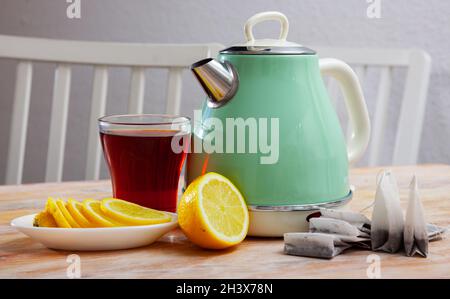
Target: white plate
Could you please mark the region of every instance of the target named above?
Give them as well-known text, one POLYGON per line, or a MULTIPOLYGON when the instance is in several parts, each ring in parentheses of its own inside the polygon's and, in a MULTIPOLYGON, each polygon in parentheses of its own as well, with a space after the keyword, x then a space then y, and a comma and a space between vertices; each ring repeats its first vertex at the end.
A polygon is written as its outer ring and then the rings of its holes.
POLYGON ((166 223, 141 226, 111 227, 105 228, 58 228, 34 227, 33 222, 35 214, 19 217, 11 221, 11 226, 49 248, 73 251, 112 250, 125 249, 149 245, 171 230, 177 227, 177 215, 173 213, 169 213, 172 217, 172 221, 166 223))

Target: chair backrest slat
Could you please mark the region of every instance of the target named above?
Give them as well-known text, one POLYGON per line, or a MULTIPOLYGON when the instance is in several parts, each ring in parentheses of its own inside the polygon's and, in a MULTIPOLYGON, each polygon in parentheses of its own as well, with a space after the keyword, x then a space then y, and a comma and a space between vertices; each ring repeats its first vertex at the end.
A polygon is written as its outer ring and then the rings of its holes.
POLYGON ((53 94, 51 115, 50 130, 47 158, 46 174, 45 178, 47 182, 57 182, 62 181, 66 132, 68 113, 70 91, 71 79, 71 67, 67 64, 61 64, 56 67, 55 74, 53 94))
POLYGON ((423 51, 418 50, 411 51, 408 71, 399 119, 392 164, 396 165, 407 164, 413 164, 416 162, 419 150, 427 96, 431 66, 431 57, 423 51))
POLYGON ((205 44, 154 44, 80 41, 22 37, 0 35, 0 57, 27 60, 51 62, 65 62, 75 64, 121 66, 163 67, 161 68, 174 67, 185 67, 196 61, 201 57, 207 57, 214 54, 224 46, 215 43, 205 44))
POLYGON ((372 135, 369 153, 368 165, 371 166, 379 165, 381 158, 383 143, 383 139, 385 135, 385 131, 387 122, 388 113, 386 113, 388 108, 389 101, 391 88, 392 72, 392 68, 388 66, 382 68, 380 74, 380 79, 378 89, 378 94, 376 102, 375 115, 373 121, 373 126, 372 135))
POLYGON ((90 113, 87 152, 87 156, 85 172, 85 178, 88 180, 99 180, 101 156, 101 147, 98 132, 98 118, 104 115, 105 113, 107 99, 108 79, 108 70, 107 66, 98 66, 94 68, 94 77, 91 101, 91 108, 90 113))
POLYGON ((6 184, 20 184, 22 181, 22 176, 26 141, 26 137, 30 100, 32 81, 32 63, 29 61, 23 61, 18 63, 16 70, 16 78, 14 99, 12 117, 12 122, 10 130, 9 147, 6 176, 6 184))
POLYGON ((355 65, 380 66, 385 66, 387 65, 395 67, 400 67, 409 65, 410 60, 409 56, 410 50, 406 49, 385 49, 363 48, 346 48, 311 46, 316 51, 320 58, 333 57, 344 61, 350 64, 355 65))
POLYGON ((174 114, 178 115, 180 111, 181 94, 182 86, 182 74, 183 68, 170 68, 168 75, 167 94, 166 109, 166 113, 170 114, 174 114))
POLYGON ((133 114, 139 114, 143 112, 144 99, 145 93, 145 68, 141 67, 133 67, 132 70, 131 76, 130 89, 128 105, 128 113, 133 114))

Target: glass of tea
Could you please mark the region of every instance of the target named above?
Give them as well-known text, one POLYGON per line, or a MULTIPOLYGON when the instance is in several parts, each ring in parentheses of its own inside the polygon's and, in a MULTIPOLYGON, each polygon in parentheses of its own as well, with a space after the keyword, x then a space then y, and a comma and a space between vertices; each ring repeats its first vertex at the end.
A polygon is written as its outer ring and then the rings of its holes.
POLYGON ((176 212, 179 179, 183 164, 189 147, 190 137, 190 119, 186 117, 173 116, 169 115, 142 114, 140 115, 120 115, 106 116, 99 119, 100 136, 104 154, 111 176, 114 197, 155 209, 172 212, 176 212))

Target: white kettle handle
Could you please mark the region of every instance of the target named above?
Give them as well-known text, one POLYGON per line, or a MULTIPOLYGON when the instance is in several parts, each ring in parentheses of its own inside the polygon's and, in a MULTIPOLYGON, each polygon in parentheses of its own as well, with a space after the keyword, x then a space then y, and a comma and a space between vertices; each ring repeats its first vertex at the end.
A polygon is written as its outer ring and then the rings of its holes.
POLYGON ((356 163, 362 156, 368 145, 370 137, 370 122, 366 105, 361 87, 357 76, 350 66, 343 61, 331 58, 319 59, 320 70, 322 75, 329 75, 336 79, 341 85, 345 100, 347 110, 352 129, 351 135, 347 145, 348 151, 348 159, 350 165, 356 163))
POLYGON ((283 14, 279 12, 273 11, 269 11, 267 12, 262 12, 254 15, 247 20, 244 27, 244 31, 247 42, 251 42, 255 40, 253 33, 253 26, 261 22, 271 20, 279 21, 281 25, 279 40, 286 41, 289 29, 289 23, 287 17, 283 14))

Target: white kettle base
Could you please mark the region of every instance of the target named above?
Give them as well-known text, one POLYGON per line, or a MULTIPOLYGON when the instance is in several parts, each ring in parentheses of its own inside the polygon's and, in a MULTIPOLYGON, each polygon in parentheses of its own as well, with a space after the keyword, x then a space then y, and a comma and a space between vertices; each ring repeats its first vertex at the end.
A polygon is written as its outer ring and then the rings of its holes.
POLYGON ((306 219, 308 215, 319 211, 319 208, 347 209, 347 203, 351 200, 352 194, 352 190, 345 198, 337 201, 316 205, 290 206, 263 207, 257 206, 249 206, 249 227, 248 236, 263 237, 282 237, 284 233, 291 232, 307 232, 309 229, 309 225, 306 219))

